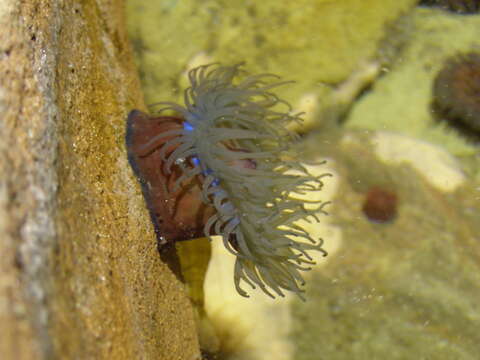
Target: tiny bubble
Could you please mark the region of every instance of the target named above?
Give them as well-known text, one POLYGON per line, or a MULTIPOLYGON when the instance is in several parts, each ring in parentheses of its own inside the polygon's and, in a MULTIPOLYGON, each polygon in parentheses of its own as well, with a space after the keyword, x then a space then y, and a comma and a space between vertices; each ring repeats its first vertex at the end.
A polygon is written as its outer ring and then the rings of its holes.
POLYGON ((167 243, 166 239, 164 238, 166 237, 160 236, 158 239, 160 244, 162 244, 162 245, 167 243))

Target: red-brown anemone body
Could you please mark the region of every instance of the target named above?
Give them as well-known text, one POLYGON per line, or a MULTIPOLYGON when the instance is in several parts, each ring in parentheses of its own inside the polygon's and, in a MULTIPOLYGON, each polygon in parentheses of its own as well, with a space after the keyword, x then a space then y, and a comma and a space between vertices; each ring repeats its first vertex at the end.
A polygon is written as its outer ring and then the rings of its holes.
MULTIPOLYGON (((142 189, 160 245, 170 242, 199 238, 204 236, 203 229, 205 223, 215 212, 214 208, 203 203, 201 197, 201 184, 199 180, 195 179, 187 183, 177 191, 173 191, 174 182, 181 176, 181 171, 177 168, 170 174, 165 173, 162 165, 164 162, 160 154, 160 148, 158 147, 149 152, 142 151, 153 136, 172 130, 182 129, 183 118, 168 116, 153 117, 134 109, 129 115, 127 123, 127 148, 129 161, 136 175, 140 181, 142 189)), ((167 142, 173 137, 164 137, 163 142, 167 142)))

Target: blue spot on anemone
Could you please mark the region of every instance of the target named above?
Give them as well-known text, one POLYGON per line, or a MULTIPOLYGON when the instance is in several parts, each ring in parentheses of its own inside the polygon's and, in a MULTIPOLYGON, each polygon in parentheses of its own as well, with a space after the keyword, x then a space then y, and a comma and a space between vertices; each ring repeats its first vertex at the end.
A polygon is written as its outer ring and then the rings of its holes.
POLYGON ((236 257, 234 272, 234 284, 239 294, 248 297, 247 293, 241 286, 242 281, 254 288, 258 287, 271 297, 275 295, 284 296, 284 291, 291 291, 302 297, 303 273, 314 262, 308 251, 319 251, 326 257, 322 239, 314 239, 295 222, 301 219, 318 219, 317 214, 325 213, 323 208, 328 202, 319 202, 316 209, 306 208, 304 198, 308 193, 321 190, 323 176, 313 176, 298 160, 298 155, 295 145, 299 139, 298 135, 287 129, 286 124, 301 121, 301 114, 292 113, 291 106, 272 92, 274 88, 288 83, 271 74, 244 76, 240 64, 229 66, 211 64, 193 69, 189 73, 190 87, 184 91, 184 106, 173 103, 158 103, 166 106, 158 112, 173 111, 184 119, 183 128, 157 135, 144 145, 143 152, 159 148, 164 162, 164 170, 169 173, 176 164, 181 164, 183 175, 177 180, 176 189, 189 179, 200 178, 202 182, 201 195, 205 203, 214 207, 216 211, 204 225, 204 234, 210 238, 215 234, 221 234, 225 248, 236 257), (165 137, 173 138, 165 142, 165 137))

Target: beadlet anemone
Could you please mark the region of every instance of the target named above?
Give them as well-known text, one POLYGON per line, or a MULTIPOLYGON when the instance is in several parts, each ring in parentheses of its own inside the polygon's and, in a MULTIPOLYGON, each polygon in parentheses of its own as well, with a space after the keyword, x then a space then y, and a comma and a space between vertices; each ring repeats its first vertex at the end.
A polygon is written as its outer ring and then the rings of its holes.
MULTIPOLYGON (((161 103, 159 114, 172 111, 177 115, 139 119, 138 112, 130 114, 127 136, 130 163, 138 171, 138 161, 155 154, 161 163, 154 165, 164 174, 177 174, 167 187, 175 194, 190 185, 189 199, 194 205, 179 206, 176 213, 196 209, 190 219, 201 219, 204 236, 221 235, 225 248, 236 257, 234 272, 234 283, 239 295, 248 296, 241 286, 242 281, 254 288, 258 286, 272 298, 276 294, 284 297, 284 290, 291 291, 302 297, 304 280, 301 273, 315 263, 308 251, 315 250, 326 256, 322 239, 314 239, 297 222, 302 219, 319 221, 317 215, 326 213, 323 208, 329 202, 313 202, 317 206, 306 206, 308 194, 322 189, 322 177, 330 175, 313 176, 298 160, 298 151, 295 146, 299 139, 298 135, 287 129, 288 123, 301 121, 301 114, 292 112, 291 106, 272 92, 274 88, 288 83, 271 74, 245 75, 240 64, 229 66, 211 64, 192 69, 188 75, 191 85, 184 93, 184 106, 173 103, 161 103), (155 134, 141 138, 133 145, 135 121, 160 121, 155 134), (200 214, 197 198, 208 208, 200 214), (195 192, 195 182, 200 183, 195 192)), ((137 171, 148 201, 152 187, 151 182, 137 171)), ((178 220, 175 215, 171 219, 187 229, 188 220, 178 220)), ((156 224, 160 233, 167 222, 164 218, 156 224)), ((149 210, 159 216, 158 208, 149 210)), ((176 194, 173 201, 181 201, 176 194)), ((197 232, 191 231, 189 236, 194 236, 197 232)))

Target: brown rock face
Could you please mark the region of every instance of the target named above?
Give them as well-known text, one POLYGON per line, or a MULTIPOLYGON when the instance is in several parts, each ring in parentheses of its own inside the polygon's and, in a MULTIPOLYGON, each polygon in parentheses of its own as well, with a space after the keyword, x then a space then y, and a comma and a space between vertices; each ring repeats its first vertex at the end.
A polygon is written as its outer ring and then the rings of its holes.
POLYGON ((184 292, 183 285, 159 257, 154 233, 138 185, 128 164, 124 145, 126 116, 130 108, 143 108, 142 97, 124 29, 123 2, 119 0, 55 1, 30 1, 4 0, 0 7, 0 147, 0 351, 2 359, 197 359, 199 353, 191 306, 184 292))

